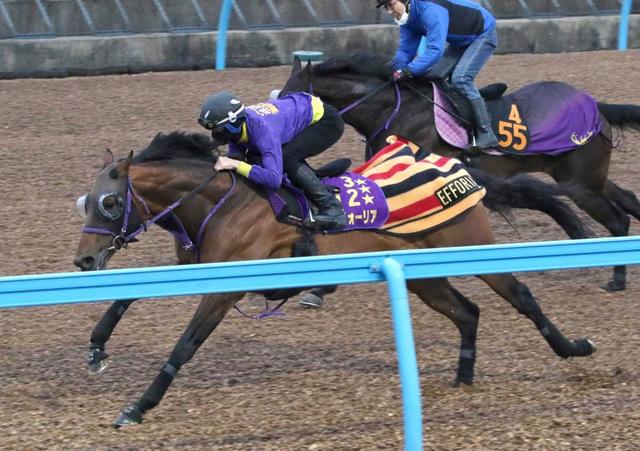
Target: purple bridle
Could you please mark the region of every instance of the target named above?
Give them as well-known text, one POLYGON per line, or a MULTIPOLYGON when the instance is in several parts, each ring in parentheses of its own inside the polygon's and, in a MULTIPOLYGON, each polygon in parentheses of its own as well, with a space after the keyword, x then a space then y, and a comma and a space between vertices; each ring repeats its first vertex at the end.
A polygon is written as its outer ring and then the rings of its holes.
POLYGON ((80 230, 84 233, 113 236, 112 245, 108 250, 116 251, 127 247, 128 243, 134 240, 136 236, 145 231, 150 225, 157 224, 169 232, 180 242, 183 249, 195 252, 195 262, 199 261, 199 249, 206 225, 228 199, 236 185, 236 179, 234 173, 229 171, 232 181, 231 186, 208 213, 199 227, 196 239, 192 240, 182 222, 174 211, 178 207, 204 189, 216 177, 219 172, 214 173, 202 182, 193 190, 167 207, 159 213, 149 219, 143 221, 141 225, 132 232, 127 234, 133 202, 134 196, 143 206, 147 215, 152 214, 147 204, 141 196, 134 190, 129 176, 127 180, 127 186, 124 216, 119 235, 107 228, 85 226, 80 230))
MULTIPOLYGON (((401 104, 401 93, 397 83, 394 83, 394 85, 396 96, 396 105, 394 110, 382 126, 367 139, 366 144, 368 144, 383 131, 388 129, 400 110, 401 104)), ((373 91, 344 108, 339 111, 340 115, 343 115, 361 105, 362 104, 391 82, 385 82, 374 89, 373 91)))

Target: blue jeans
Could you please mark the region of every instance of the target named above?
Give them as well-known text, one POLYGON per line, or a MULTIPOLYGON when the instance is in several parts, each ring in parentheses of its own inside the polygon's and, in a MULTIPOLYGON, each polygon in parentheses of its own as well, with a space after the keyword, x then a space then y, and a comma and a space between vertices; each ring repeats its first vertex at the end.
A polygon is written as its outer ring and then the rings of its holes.
POLYGON ((455 68, 451 78, 451 83, 457 90, 463 94, 470 100, 477 99, 481 97, 480 93, 474 83, 475 78, 494 52, 497 46, 497 32, 495 28, 484 35, 479 37, 467 47, 455 68))

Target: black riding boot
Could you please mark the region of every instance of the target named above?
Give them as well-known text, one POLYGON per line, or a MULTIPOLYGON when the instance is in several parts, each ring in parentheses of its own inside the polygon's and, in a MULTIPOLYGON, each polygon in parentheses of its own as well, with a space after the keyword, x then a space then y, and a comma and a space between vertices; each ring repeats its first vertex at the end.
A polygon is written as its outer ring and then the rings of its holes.
POLYGON ((347 221, 346 215, 339 200, 331 192, 328 187, 321 183, 312 169, 305 164, 302 164, 290 173, 288 175, 291 181, 297 186, 305 191, 312 201, 319 209, 318 213, 313 216, 316 224, 321 227, 340 228, 346 227, 347 221))
POLYGON ((476 150, 480 150, 498 147, 498 140, 494 133, 491 123, 491 119, 483 98, 470 100, 473 112, 475 124, 476 150))

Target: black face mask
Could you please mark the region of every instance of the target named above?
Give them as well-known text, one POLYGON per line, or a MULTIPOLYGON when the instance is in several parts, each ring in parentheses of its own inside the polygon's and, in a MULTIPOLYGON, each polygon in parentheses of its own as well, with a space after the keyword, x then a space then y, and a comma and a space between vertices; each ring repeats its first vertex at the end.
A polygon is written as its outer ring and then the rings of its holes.
POLYGON ((241 135, 240 133, 232 133, 224 127, 221 131, 217 132, 212 132, 212 138, 217 145, 225 145, 231 142, 235 142, 239 140, 241 135))

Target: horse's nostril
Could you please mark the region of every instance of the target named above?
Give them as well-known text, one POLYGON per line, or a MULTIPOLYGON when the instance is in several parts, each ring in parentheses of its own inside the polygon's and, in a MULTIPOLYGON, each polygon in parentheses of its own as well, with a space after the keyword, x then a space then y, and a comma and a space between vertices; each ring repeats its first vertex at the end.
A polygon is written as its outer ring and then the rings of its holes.
POLYGON ((85 256, 83 257, 78 257, 74 260, 74 264, 78 267, 83 271, 93 269, 95 263, 95 259, 93 257, 89 256, 85 256))

